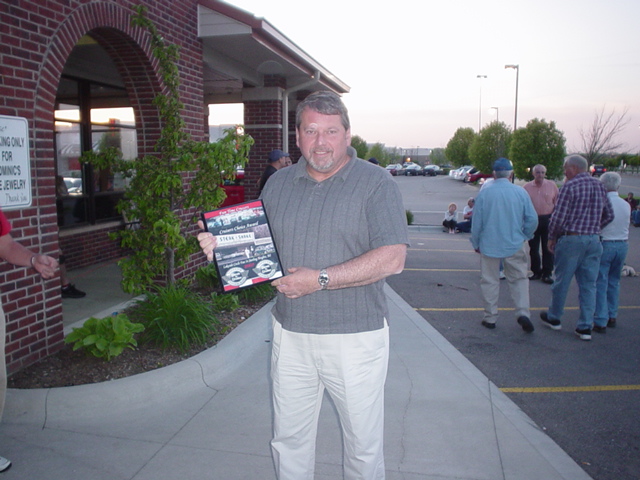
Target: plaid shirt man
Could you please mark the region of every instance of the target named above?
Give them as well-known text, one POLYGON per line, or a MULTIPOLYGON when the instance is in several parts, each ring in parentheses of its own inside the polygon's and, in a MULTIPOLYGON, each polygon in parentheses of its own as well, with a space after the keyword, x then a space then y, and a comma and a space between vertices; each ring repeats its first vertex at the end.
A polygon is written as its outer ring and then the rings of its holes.
POLYGON ((593 178, 588 173, 584 172, 578 174, 572 179, 567 181, 560 191, 558 199, 551 217, 549 228, 549 240, 556 241, 561 236, 568 233, 583 235, 598 235, 603 227, 610 223, 614 217, 613 208, 607 196, 606 190, 601 182, 593 178))

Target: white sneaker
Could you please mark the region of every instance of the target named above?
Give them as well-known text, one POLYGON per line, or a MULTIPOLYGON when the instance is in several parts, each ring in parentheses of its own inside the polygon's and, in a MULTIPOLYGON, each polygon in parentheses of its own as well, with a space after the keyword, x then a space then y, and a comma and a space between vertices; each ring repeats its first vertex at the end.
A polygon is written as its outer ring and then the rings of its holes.
POLYGON ((3 472, 7 470, 11 467, 11 461, 5 458, 0 456, 0 472, 3 472))
POLYGON ((504 273, 504 271, 500 271, 499 278, 501 279, 505 279, 506 277, 504 273))

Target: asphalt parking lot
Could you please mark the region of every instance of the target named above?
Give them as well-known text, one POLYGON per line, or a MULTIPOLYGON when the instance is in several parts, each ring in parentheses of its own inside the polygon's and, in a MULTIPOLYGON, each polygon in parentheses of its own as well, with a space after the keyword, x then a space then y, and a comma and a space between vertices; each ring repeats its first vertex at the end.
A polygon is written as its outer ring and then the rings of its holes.
MULTIPOLYGON (((471 247, 468 234, 448 235, 439 227, 448 204, 453 200, 461 211, 468 197, 477 195, 478 187, 440 176, 436 177, 394 177, 401 187, 406 209, 413 211, 415 224, 410 231, 411 243, 404 272, 388 280, 392 288, 500 388, 596 480, 636 480, 640 479, 640 333, 640 277, 623 277, 617 328, 603 334, 594 334, 591 342, 580 341, 573 333, 578 315, 578 295, 575 281, 569 293, 562 331, 551 331, 539 322, 539 313, 547 308, 550 298, 550 286, 537 281, 530 283, 532 320, 536 329, 532 334, 525 334, 516 322, 506 283, 500 288, 500 316, 496 330, 488 330, 479 325, 482 318, 482 300, 479 288, 479 257, 471 247)), ((626 262, 640 272, 640 228, 630 228, 630 251, 626 262)), ((623 179, 622 194, 629 186, 640 185, 640 179, 623 179)))

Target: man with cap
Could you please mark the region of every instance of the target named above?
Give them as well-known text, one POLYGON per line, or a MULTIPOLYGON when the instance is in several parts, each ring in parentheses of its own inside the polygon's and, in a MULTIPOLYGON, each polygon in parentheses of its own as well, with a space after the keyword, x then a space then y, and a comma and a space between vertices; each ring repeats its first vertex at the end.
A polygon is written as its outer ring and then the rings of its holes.
POLYGON ((278 149, 275 149, 269 153, 268 159, 269 163, 262 175, 259 184, 259 191, 262 192, 265 184, 270 176, 278 170, 287 166, 291 165, 291 161, 289 153, 284 152, 278 149))
POLYGON ((500 262, 502 261, 504 271, 516 312, 517 322, 526 333, 535 331, 530 319, 529 283, 528 276, 528 256, 525 246, 527 241, 532 238, 538 223, 538 217, 528 194, 522 187, 513 184, 510 180, 513 170, 511 162, 505 158, 500 158, 493 164, 493 173, 495 181, 483 188, 476 198, 471 229, 471 242, 474 248, 481 256, 481 292, 485 303, 482 325, 490 329, 495 329, 498 313, 498 302, 500 282, 500 262))

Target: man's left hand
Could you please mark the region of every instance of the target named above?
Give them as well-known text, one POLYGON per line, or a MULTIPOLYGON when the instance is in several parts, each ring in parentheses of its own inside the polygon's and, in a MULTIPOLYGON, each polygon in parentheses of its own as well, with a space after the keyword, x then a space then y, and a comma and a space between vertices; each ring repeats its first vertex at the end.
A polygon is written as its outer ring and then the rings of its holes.
POLYGON ((292 299, 298 298, 312 293, 321 289, 318 281, 319 271, 303 267, 288 268, 288 275, 280 278, 273 281, 272 284, 279 292, 292 299))

